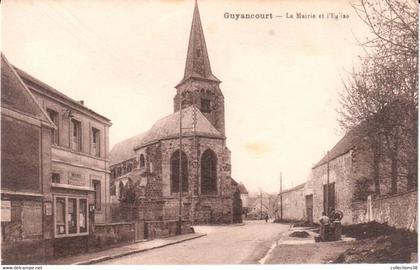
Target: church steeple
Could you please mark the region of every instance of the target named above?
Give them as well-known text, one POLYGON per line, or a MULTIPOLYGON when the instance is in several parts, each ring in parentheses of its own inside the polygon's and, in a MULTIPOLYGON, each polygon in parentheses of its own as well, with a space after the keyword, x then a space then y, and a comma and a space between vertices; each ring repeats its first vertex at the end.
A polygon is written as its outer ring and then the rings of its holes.
POLYGON ((174 111, 193 105, 201 111, 214 127, 224 135, 225 133, 224 110, 224 98, 219 86, 221 81, 212 74, 202 26, 198 6, 196 0, 195 4, 187 54, 184 76, 181 82, 176 86, 177 92, 174 98, 174 111))
POLYGON ((212 73, 209 59, 203 30, 200 17, 197 1, 195 1, 195 5, 191 28, 188 48, 185 69, 184 73, 184 77, 181 83, 191 78, 201 79, 213 81, 220 82, 212 73))

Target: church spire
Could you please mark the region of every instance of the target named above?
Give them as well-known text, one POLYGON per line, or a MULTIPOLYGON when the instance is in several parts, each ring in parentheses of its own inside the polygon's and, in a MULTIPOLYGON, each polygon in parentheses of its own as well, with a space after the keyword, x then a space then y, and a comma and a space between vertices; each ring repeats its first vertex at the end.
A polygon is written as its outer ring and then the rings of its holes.
POLYGON ((195 5, 191 29, 187 54, 186 64, 184 73, 184 77, 180 84, 187 80, 191 78, 203 79, 213 81, 220 82, 212 73, 209 59, 202 27, 198 6, 197 1, 195 1, 195 5))

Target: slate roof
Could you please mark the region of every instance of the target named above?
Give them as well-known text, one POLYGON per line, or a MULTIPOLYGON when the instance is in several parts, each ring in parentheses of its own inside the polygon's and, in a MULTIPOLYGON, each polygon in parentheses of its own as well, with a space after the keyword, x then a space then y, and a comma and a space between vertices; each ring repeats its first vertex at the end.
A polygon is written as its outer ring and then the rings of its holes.
POLYGON ((142 133, 124 140, 114 145, 110 152, 110 164, 111 166, 136 157, 135 151, 134 150, 135 146, 139 145, 142 141, 144 137, 147 133, 145 132, 143 133, 142 133))
POLYGON ((242 183, 240 183, 238 188, 239 188, 241 194, 248 194, 248 192, 244 184, 242 183))
POLYGON ((54 96, 64 99, 69 102, 74 106, 81 110, 84 110, 89 112, 96 116, 100 117, 100 118, 106 122, 110 122, 111 120, 102 115, 83 105, 80 102, 73 99, 36 78, 22 70, 16 67, 14 67, 14 68, 19 76, 21 77, 23 81, 28 87, 32 87, 34 89, 38 91, 46 91, 54 96))
POLYGON ((330 161, 338 157, 343 155, 353 149, 356 144, 363 138, 366 133, 366 124, 359 124, 361 125, 357 126, 347 133, 329 152, 329 154, 324 156, 320 161, 316 163, 316 165, 312 167, 315 168, 327 163, 328 159, 328 157, 330 161))
MULTIPOLYGON (((207 119, 198 109, 194 108, 194 106, 190 106, 182 110, 182 125, 184 129, 182 134, 185 136, 190 136, 194 135, 193 126, 193 122, 194 112, 196 115, 196 129, 195 134, 199 136, 205 136, 217 138, 225 138, 207 119)), ((136 146, 139 148, 148 144, 154 143, 158 141, 158 140, 175 138, 179 136, 180 112, 178 111, 161 119, 157 121, 147 133, 140 144, 136 146)))
POLYGON ((52 128, 56 128, 53 122, 51 121, 46 113, 39 104, 35 97, 32 94, 20 77, 13 66, 7 60, 3 53, 1 53, 1 107, 2 107, 16 111, 32 117, 41 121, 48 126, 52 128))
POLYGON ((296 186, 283 191, 280 193, 278 194, 284 194, 289 192, 294 191, 301 189, 303 189, 304 188, 306 183, 301 183, 303 184, 300 184, 296 186))
MULTIPOLYGON (((117 143, 112 149, 110 153, 110 164, 113 165, 129 159, 135 157, 135 150, 140 148, 157 142, 161 140, 177 138, 179 137, 179 129, 180 113, 178 111, 159 120, 146 132, 117 143)), ((207 119, 198 109, 193 106, 191 106, 182 110, 182 116, 183 136, 194 136, 193 128, 192 130, 194 114, 196 114, 196 128, 195 135, 223 139, 225 138, 207 119)))

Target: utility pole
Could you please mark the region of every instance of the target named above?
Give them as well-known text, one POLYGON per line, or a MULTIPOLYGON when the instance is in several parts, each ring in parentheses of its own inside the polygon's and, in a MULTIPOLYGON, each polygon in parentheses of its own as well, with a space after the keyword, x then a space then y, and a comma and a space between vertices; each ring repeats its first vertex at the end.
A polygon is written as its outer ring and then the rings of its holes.
POLYGON ((262 199, 262 191, 260 188, 260 218, 262 221, 262 202, 263 204, 262 199))
MULTIPOLYGON (((198 185, 199 181, 198 182, 199 174, 199 165, 198 167, 199 161, 199 154, 198 143, 198 139, 196 135, 197 115, 197 109, 194 103, 193 106, 193 128, 194 144, 196 151, 196 156, 195 160, 196 172, 197 181, 194 182, 198 185)), ((190 220, 192 225, 194 222, 195 205, 194 204, 195 193, 195 189, 194 185, 192 185, 191 190, 191 203, 190 220)), ((197 189, 198 191, 198 186, 197 189)))
POLYGON ((179 180, 179 211, 177 231, 177 234, 180 235, 182 231, 182 183, 183 179, 182 162, 182 101, 180 104, 179 118, 180 116, 179 124, 180 122, 179 131, 179 180))
POLYGON ((329 151, 327 151, 327 178, 326 195, 326 208, 325 206, 326 212, 327 217, 329 214, 329 169, 330 171, 329 164, 329 151))
POLYGON ((282 192, 282 172, 280 172, 280 221, 283 221, 283 207, 282 192))

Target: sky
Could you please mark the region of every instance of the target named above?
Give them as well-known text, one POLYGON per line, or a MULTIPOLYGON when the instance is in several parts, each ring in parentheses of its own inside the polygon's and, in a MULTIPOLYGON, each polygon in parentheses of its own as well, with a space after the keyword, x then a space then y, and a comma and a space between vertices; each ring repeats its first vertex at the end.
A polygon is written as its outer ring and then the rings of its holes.
MULTIPOLYGON (((358 56, 363 53, 356 40, 364 40, 369 34, 368 29, 357 16, 347 0, 277 0, 199 0, 198 3, 213 74, 222 81, 220 86, 225 98, 225 110, 227 145, 232 153, 232 177, 252 191, 279 192, 280 171, 283 177, 283 190, 295 186, 307 180, 312 167, 343 135, 337 122, 338 96, 349 73, 359 63, 358 56), (273 14, 273 19, 225 19, 225 14, 273 14), (317 18, 298 19, 295 14, 300 12, 317 18), (326 18, 328 12, 340 15, 338 19, 326 18)), ((174 86, 182 79, 194 6, 194 0, 101 0, 82 1, 78 0, 2 0, 2 21, 1 50, 11 63, 74 99, 84 101, 86 106, 112 120, 110 131, 110 147, 120 141, 149 129, 155 121, 173 112, 173 98, 176 92, 174 86)))

